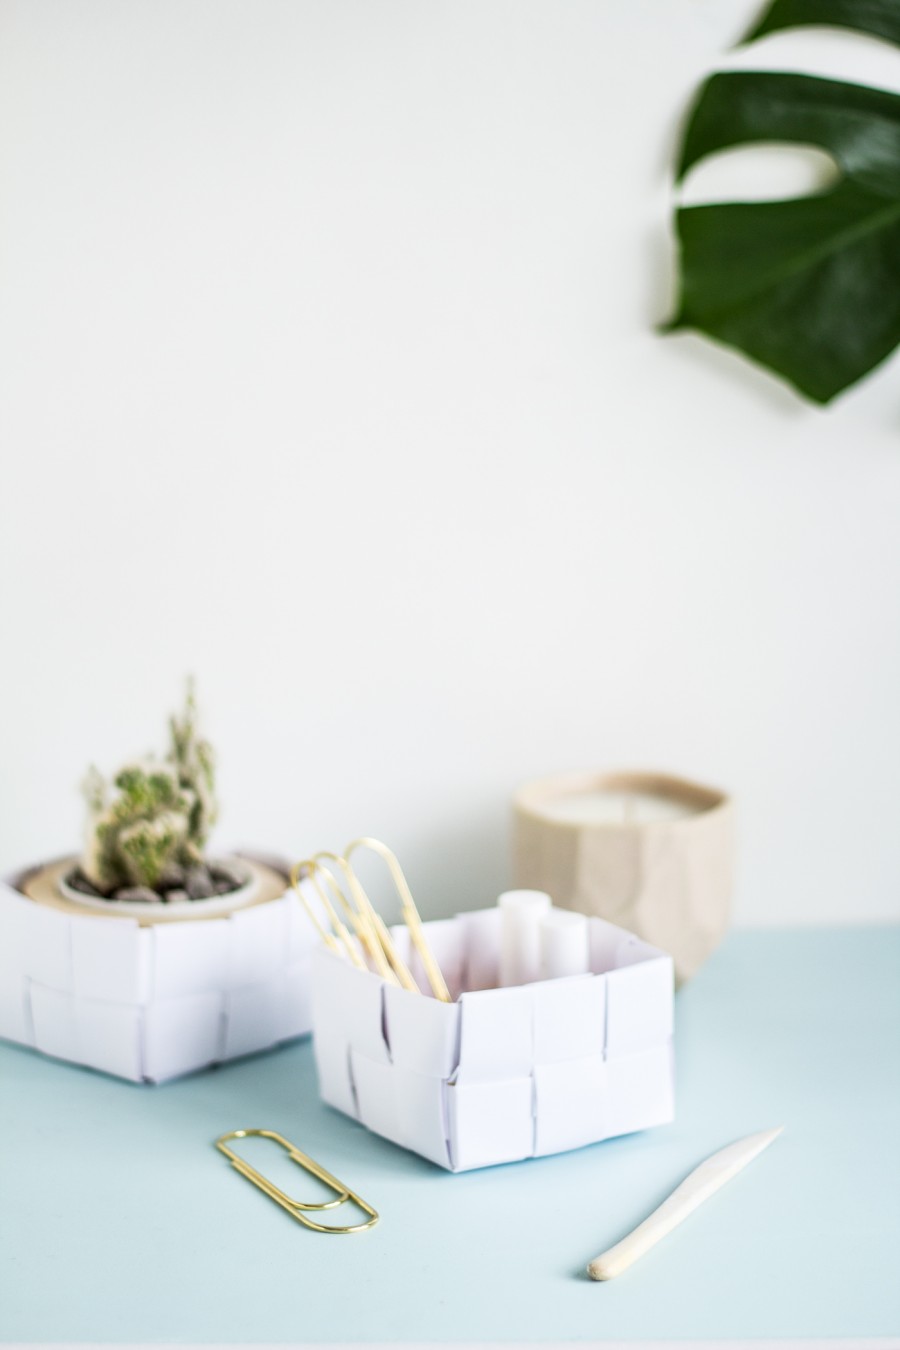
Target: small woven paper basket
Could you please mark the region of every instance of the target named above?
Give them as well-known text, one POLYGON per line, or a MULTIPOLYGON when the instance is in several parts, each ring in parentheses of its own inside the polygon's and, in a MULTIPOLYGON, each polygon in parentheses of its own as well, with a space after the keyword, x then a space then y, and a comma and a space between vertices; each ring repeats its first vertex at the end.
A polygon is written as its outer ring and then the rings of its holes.
MULTIPOLYGON (((590 919, 590 974, 497 989, 500 940, 500 911, 494 908, 424 925, 428 942, 442 969, 454 1000, 447 1004, 392 986, 320 946, 313 953, 312 1004, 315 1053, 322 1099, 378 1134, 451 1171, 462 1171, 556 1153, 671 1121, 674 1114, 673 1053, 673 967, 671 957, 616 926, 598 918, 590 919)), ((424 992, 428 986, 405 928, 395 928, 392 935, 424 992)))

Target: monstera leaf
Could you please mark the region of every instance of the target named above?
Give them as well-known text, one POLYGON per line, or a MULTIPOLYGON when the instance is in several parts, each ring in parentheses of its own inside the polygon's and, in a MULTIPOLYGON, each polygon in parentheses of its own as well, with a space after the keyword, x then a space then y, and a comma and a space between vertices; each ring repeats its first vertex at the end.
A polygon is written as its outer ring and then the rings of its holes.
MULTIPOLYGON (((900 344, 900 94, 795 73, 742 72, 716 73, 703 87, 687 124, 678 167, 679 180, 699 161, 714 152, 752 143, 786 142, 817 146, 831 155, 840 173, 834 185, 819 194, 791 200, 718 204, 679 208, 675 219, 680 247, 680 301, 668 329, 695 329, 741 352, 788 380, 807 397, 824 404, 872 369, 900 344)), ((900 6, 893 0, 776 0, 751 36, 802 23, 831 23, 867 31, 900 43, 900 6)))
POLYGON ((884 38, 895 43, 900 42, 900 7, 895 0, 775 0, 744 41, 751 41, 773 32, 800 26, 828 26, 848 28, 884 38))

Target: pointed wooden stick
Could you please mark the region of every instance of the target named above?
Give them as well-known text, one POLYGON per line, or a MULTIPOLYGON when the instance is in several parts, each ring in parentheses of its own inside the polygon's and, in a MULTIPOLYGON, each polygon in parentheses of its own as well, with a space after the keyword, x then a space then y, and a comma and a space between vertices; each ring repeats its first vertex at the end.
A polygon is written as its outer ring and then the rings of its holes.
POLYGON ((653 1213, 621 1241, 590 1262, 586 1270, 593 1280, 607 1281, 621 1273, 670 1232, 701 1204, 763 1151, 782 1132, 783 1126, 746 1137, 718 1151, 695 1169, 653 1213))

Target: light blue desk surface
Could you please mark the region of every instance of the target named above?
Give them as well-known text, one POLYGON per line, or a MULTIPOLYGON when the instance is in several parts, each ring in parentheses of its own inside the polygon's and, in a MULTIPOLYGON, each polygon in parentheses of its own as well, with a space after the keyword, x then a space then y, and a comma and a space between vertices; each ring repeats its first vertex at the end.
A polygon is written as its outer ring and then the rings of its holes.
MULTIPOLYGON (((515 1340, 889 1336, 900 1331, 900 928, 736 933, 676 1000, 677 1122, 671 1126, 546 1159, 461 1175, 446 1174, 319 1104, 308 1041, 159 1088, 136 1086, 51 1061, 9 1045, 0 1046, 0 1339, 7 1341, 210 1341, 515 1340), (312 1234, 298 1225, 231 1169, 212 1141, 227 1130, 252 1124, 274 1128, 294 1140, 381 1209, 382 1223, 367 1234, 336 1238, 312 1234), (629 1230, 700 1160, 735 1137, 784 1122, 786 1132, 770 1149, 625 1275, 605 1285, 583 1275, 586 1262, 629 1230)), ((276 1172, 296 1195, 316 1184, 287 1165, 276 1172)), ((247 1152, 275 1177, 269 1155, 247 1152)))

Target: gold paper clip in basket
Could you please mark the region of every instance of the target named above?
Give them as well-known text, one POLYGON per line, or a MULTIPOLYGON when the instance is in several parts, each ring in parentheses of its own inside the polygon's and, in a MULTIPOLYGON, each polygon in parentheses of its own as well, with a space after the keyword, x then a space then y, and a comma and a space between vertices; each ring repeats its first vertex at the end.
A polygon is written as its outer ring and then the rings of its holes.
POLYGON ((364 837, 353 841, 341 856, 324 850, 298 863, 292 868, 291 883, 324 944, 335 954, 364 969, 371 968, 388 983, 416 994, 422 991, 399 951, 388 927, 375 909, 351 863, 351 855, 361 848, 371 850, 385 862, 401 903, 401 915, 433 996, 439 1001, 452 1002, 449 989, 425 935, 424 926, 397 858, 388 847, 376 839, 364 837), (308 880, 317 894, 319 908, 301 888, 301 880, 308 880), (343 911, 350 925, 350 930, 339 915, 343 911))
POLYGON ((317 1232, 335 1234, 346 1234, 364 1231, 373 1227, 379 1220, 379 1213, 360 1197, 280 1134, 267 1129, 238 1129, 225 1134, 216 1141, 216 1146, 229 1160, 233 1167, 291 1215, 296 1221, 317 1232), (284 1149, 292 1160, 336 1193, 337 1198, 319 1203, 310 1203, 294 1200, 229 1147, 229 1141, 249 1137, 261 1137, 273 1140, 284 1149), (348 1202, 352 1203, 370 1217, 364 1222, 343 1226, 321 1224, 308 1217, 309 1212, 319 1212, 334 1209, 348 1202))
MULTIPOLYGON (((362 837, 348 845, 343 855, 349 875, 354 885, 354 891, 362 889, 350 862, 351 855, 359 849, 367 849, 378 855, 386 864, 401 902, 402 917, 408 929, 411 942, 419 957, 427 980, 436 999, 445 1002, 452 1001, 445 979, 426 939, 423 924, 404 874, 394 853, 376 838, 362 837)), ((380 930, 383 942, 387 948, 391 941, 387 929, 381 923, 380 930)))

